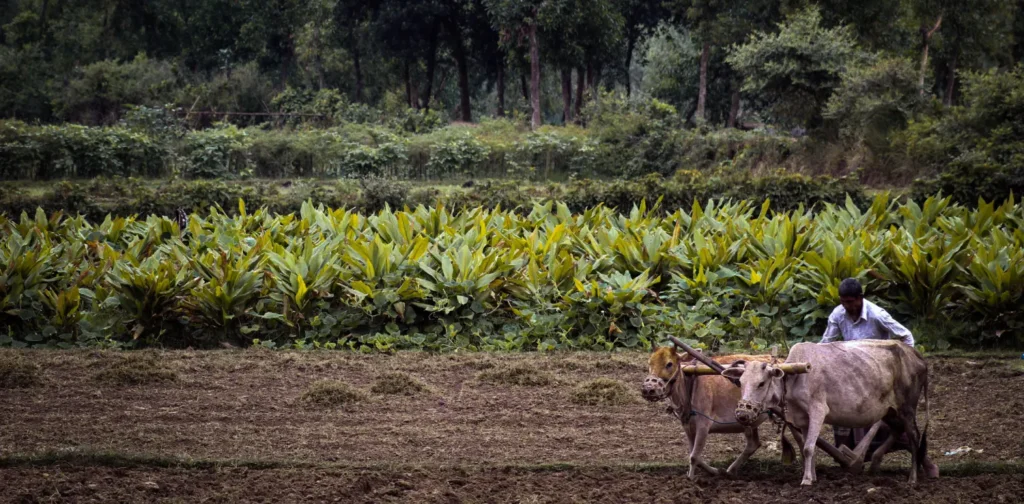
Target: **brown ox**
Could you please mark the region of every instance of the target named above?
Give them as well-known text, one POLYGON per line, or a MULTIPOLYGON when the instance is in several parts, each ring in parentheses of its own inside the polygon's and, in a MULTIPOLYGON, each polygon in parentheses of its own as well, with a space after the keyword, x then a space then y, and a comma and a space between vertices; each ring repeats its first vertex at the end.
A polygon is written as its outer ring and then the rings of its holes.
POLYGON ((780 369, 764 362, 734 362, 722 375, 740 379, 742 394, 735 417, 745 424, 756 424, 767 409, 783 415, 794 428, 794 434, 802 447, 804 470, 802 485, 811 485, 816 479, 814 460, 815 442, 824 423, 853 428, 873 428, 856 449, 860 453, 878 430, 880 420, 892 429, 892 437, 872 455, 872 470, 876 469, 886 451, 900 434, 905 432, 909 440, 912 460, 909 481, 914 484, 917 479, 917 469, 920 464, 929 476, 937 477, 937 468, 927 458, 927 415, 924 435, 918 430, 916 415, 918 403, 923 394, 927 411, 927 365, 921 354, 911 347, 895 340, 861 340, 825 344, 801 343, 792 347, 786 362, 805 362, 813 365, 807 374, 787 375, 780 369))
MULTIPOLYGON (((684 375, 679 367, 698 363, 687 353, 684 359, 670 347, 656 347, 649 359, 649 375, 644 381, 641 391, 644 398, 651 402, 669 399, 670 409, 681 421, 690 445, 688 478, 695 478, 695 468, 699 467, 713 475, 719 475, 721 471, 707 464, 701 457, 709 433, 744 433, 747 442, 743 451, 724 473, 731 478, 760 446, 757 428, 768 416, 762 414, 750 425, 738 424, 735 414, 741 390, 727 379, 717 375, 699 376, 684 375)), ((730 355, 714 357, 715 361, 727 366, 734 361, 758 362, 770 362, 771 356, 730 355)), ((784 438, 783 442, 784 456, 793 450, 784 438)))

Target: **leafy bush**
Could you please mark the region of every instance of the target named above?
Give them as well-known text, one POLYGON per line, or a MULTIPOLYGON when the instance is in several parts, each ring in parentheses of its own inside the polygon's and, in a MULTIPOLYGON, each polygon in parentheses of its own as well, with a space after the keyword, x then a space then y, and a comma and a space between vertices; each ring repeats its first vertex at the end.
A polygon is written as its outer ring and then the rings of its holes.
POLYGON ((144 133, 121 127, 92 128, 78 125, 52 126, 30 126, 18 121, 0 121, 0 177, 7 179, 85 178, 99 176, 157 176, 166 175, 169 170, 165 159, 168 154, 168 146, 144 133))
MULTIPOLYGON (((1018 254, 1024 244, 1024 209, 1014 202, 968 209, 939 198, 898 203, 881 194, 868 205, 819 203, 814 210, 773 210, 773 204, 695 200, 689 209, 657 213, 645 203, 616 211, 605 207, 589 207, 574 214, 565 203, 536 201, 518 213, 473 207, 455 213, 437 206, 369 214, 318 208, 305 202, 297 214, 273 215, 263 208, 252 212, 238 201, 230 216, 217 210, 191 215, 183 225, 166 217, 108 218, 96 223, 41 211, 12 220, 0 216, 0 346, 214 346, 224 342, 246 344, 257 333, 264 345, 345 348, 366 352, 413 348, 436 350, 523 350, 647 348, 672 333, 709 348, 753 349, 817 338, 838 298, 838 283, 844 277, 861 277, 871 297, 910 325, 973 324, 974 332, 917 334, 922 345, 1012 345, 1024 336, 1024 255, 1018 254)), ((528 380, 533 371, 495 368, 486 379, 528 380)))
POLYGON ((57 111, 65 120, 92 125, 111 125, 116 123, 128 105, 156 107, 173 102, 179 83, 171 64, 166 61, 148 59, 143 53, 129 62, 121 62, 114 60, 104 60, 85 66, 69 81, 57 103, 57 111))
POLYGON ((778 27, 778 31, 773 33, 758 32, 750 36, 747 42, 733 47, 727 60, 732 67, 744 76, 743 91, 773 101, 772 113, 778 122, 790 125, 801 125, 810 129, 820 125, 821 113, 834 90, 840 86, 843 72, 863 61, 866 56, 858 47, 855 33, 852 26, 829 28, 822 26, 822 17, 818 6, 811 6, 793 15, 778 27))
POLYGON ((975 204, 980 196, 989 201, 1003 201, 1012 193, 1019 196, 1024 189, 1024 66, 1019 66, 1012 71, 965 74, 963 93, 965 104, 941 115, 922 118, 893 140, 895 147, 906 152, 908 162, 938 172, 937 177, 919 181, 916 194, 941 192, 954 196, 956 202, 975 204))
POLYGON ((369 177, 360 180, 362 192, 360 202, 360 207, 366 209, 371 212, 376 212, 388 207, 395 209, 401 208, 407 199, 409 190, 408 185, 398 181, 376 177, 369 177))
POLYGON ((903 58, 883 58, 871 65, 855 66, 842 75, 842 83, 830 98, 823 114, 825 118, 837 121, 843 135, 858 141, 866 142, 873 150, 884 151, 888 146, 888 136, 891 131, 903 129, 921 110, 925 102, 918 84, 918 71, 910 60, 903 58))

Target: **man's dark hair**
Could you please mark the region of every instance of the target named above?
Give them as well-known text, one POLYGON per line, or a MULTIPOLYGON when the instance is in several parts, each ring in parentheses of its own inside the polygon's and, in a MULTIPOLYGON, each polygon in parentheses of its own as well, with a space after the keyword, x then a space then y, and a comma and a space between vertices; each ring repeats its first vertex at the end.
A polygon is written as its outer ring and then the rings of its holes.
POLYGON ((859 281, 853 278, 845 278, 840 284, 838 289, 840 297, 844 297, 859 298, 863 297, 863 289, 859 281))

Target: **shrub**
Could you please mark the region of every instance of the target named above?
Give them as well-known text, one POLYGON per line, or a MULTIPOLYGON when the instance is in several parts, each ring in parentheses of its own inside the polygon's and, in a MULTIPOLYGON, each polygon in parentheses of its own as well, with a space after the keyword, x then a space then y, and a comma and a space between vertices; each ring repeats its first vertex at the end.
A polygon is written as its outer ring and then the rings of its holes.
POLYGON ((895 137, 894 146, 906 153, 909 163, 939 172, 936 177, 918 181, 916 195, 940 190, 962 203, 975 204, 980 196, 989 201, 1003 201, 1012 193, 1019 195, 1024 187, 1024 65, 1018 65, 1013 71, 970 73, 964 76, 963 94, 965 105, 938 116, 925 117, 921 121, 911 124, 907 131, 895 137))
POLYGON ((221 127, 206 130, 192 131, 185 136, 182 148, 185 164, 182 175, 189 178, 229 178, 252 175, 253 171, 248 151, 252 143, 251 138, 247 131, 238 129, 235 125, 226 125, 221 127))
POLYGON ((400 209, 408 199, 409 188, 407 184, 390 179, 375 177, 368 177, 359 180, 362 191, 359 206, 369 212, 378 212, 387 206, 393 209, 400 209))
POLYGON ((166 61, 148 59, 143 53, 128 62, 105 60, 90 64, 80 69, 68 83, 58 100, 57 111, 65 120, 94 125, 113 125, 120 119, 127 105, 141 105, 156 107, 172 102, 179 85, 178 80, 170 63, 166 61))
POLYGON ((889 145, 889 133, 904 128, 923 108, 925 101, 921 95, 918 83, 918 71, 913 62, 904 58, 883 58, 870 65, 854 66, 842 75, 842 83, 830 98, 823 114, 825 118, 837 121, 843 136, 865 142, 875 151, 884 151, 889 145))
POLYGON ((121 127, 92 128, 78 125, 48 126, 30 126, 18 121, 0 121, 0 177, 11 179, 85 178, 100 176, 158 176, 167 174, 168 168, 165 159, 168 153, 168 147, 146 134, 121 127))

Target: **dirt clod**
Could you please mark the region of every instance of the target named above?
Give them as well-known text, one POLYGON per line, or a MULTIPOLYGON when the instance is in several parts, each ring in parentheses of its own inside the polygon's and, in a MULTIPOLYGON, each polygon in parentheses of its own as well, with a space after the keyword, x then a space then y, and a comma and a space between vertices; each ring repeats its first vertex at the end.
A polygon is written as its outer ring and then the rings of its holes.
POLYGON ((93 374, 94 380, 110 384, 130 386, 176 381, 178 377, 177 373, 157 359, 155 355, 145 354, 127 354, 115 356, 112 363, 108 363, 106 367, 93 374))
POLYGON ((481 381, 497 384, 538 387, 548 385, 553 382, 553 377, 550 373, 538 370, 537 368, 529 364, 519 363, 520 364, 504 365, 482 371, 476 377, 481 381))
POLYGON ((0 355, 0 389, 26 388, 36 385, 40 382, 40 365, 29 361, 23 356, 15 354, 16 355, 0 355))
POLYGON ((627 404, 635 402, 635 398, 626 385, 619 381, 607 378, 600 378, 583 383, 576 388, 573 392, 572 401, 578 404, 615 406, 627 404))
POLYGON ((367 399, 364 393, 343 382, 335 380, 320 380, 312 383, 302 395, 302 400, 308 403, 323 406, 335 406, 358 402, 367 399))
POLYGON ((424 392, 428 389, 425 384, 404 372, 391 372, 379 376, 374 384, 371 388, 371 392, 375 394, 388 395, 399 395, 412 396, 424 392))

